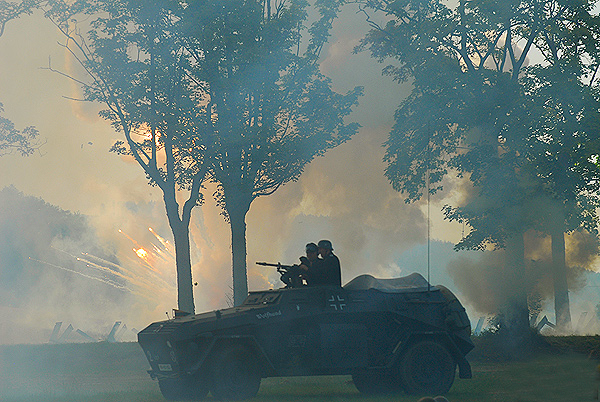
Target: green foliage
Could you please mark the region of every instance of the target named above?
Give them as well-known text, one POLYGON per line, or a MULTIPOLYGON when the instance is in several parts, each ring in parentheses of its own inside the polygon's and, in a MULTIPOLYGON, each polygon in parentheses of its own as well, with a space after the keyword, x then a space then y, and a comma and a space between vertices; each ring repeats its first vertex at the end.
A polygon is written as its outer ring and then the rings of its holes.
POLYGON ((329 149, 347 141, 357 129, 357 124, 345 124, 343 120, 361 92, 359 87, 345 95, 334 93, 329 79, 320 74, 316 61, 334 14, 325 2, 319 2, 324 16, 311 26, 308 44, 302 43, 307 15, 305 1, 277 2, 264 2, 226 1, 217 13, 208 9, 210 2, 192 6, 194 27, 190 40, 192 48, 209 49, 196 57, 198 79, 203 81, 212 115, 207 128, 207 139, 211 177, 219 186, 217 200, 227 214, 232 208, 247 211, 252 200, 257 197, 270 194, 282 185, 298 178, 306 164, 329 149))
POLYGON ((308 2, 301 0, 288 1, 218 1, 196 2, 123 0, 119 1, 86 0, 69 5, 60 1, 50 1, 48 14, 67 37, 66 47, 81 63, 88 75, 88 80, 80 80, 87 100, 101 102, 108 107, 100 113, 119 131, 125 132, 126 140, 115 143, 113 151, 134 156, 154 183, 159 185, 172 174, 179 186, 190 188, 195 173, 206 172, 221 187, 216 198, 225 208, 224 187, 234 187, 248 203, 258 196, 270 194, 283 184, 298 178, 307 162, 346 141, 356 132, 358 124, 343 122, 362 91, 358 87, 344 95, 333 92, 329 79, 319 72, 317 58, 339 7, 338 1, 320 1, 316 4, 321 16, 307 29, 306 24, 308 2), (163 148, 173 160, 173 168, 157 166, 157 152, 163 148), (76 24, 78 19, 86 22, 82 29, 76 24), (305 44, 306 30, 309 34, 305 44))
POLYGON ((12 153, 17 152, 24 156, 30 155, 36 151, 41 145, 39 138, 39 133, 35 127, 31 126, 27 127, 22 130, 17 130, 12 122, 1 115, 3 111, 2 103, 0 105, 0 156, 12 153))
POLYGON ((194 159, 203 159, 204 135, 207 112, 201 86, 192 74, 194 59, 186 47, 184 24, 185 6, 178 1, 89 1, 63 2, 58 0, 45 2, 46 15, 65 36, 64 48, 78 61, 85 72, 85 76, 71 78, 80 84, 86 101, 98 102, 106 107, 99 114, 110 122, 116 130, 124 133, 125 139, 115 142, 112 151, 133 157, 144 170, 153 185, 158 185, 165 194, 171 194, 177 189, 190 190, 190 206, 201 200, 200 185, 205 176, 205 171, 194 159))
POLYGON ((30 14, 32 11, 40 2, 39 0, 25 0, 18 2, 12 2, 0 1, 0 37, 4 32, 6 23, 18 17, 23 14, 30 14))
POLYGON ((279 2, 270 0, 254 1, 231 0, 223 2, 199 2, 190 4, 186 11, 190 31, 185 40, 194 60, 192 73, 196 82, 201 83, 206 109, 205 151, 202 164, 217 187, 214 197, 231 225, 234 281, 234 303, 239 304, 247 295, 246 271, 245 216, 253 200, 273 193, 281 186, 299 177, 307 163, 349 139, 358 130, 358 124, 344 122, 362 91, 358 87, 344 95, 333 92, 330 80, 320 73, 317 62, 319 54, 337 11, 337 1, 320 1, 317 5, 321 16, 306 29, 308 3, 304 1, 279 2))
MULTIPOLYGON (((321 0, 315 4, 319 14, 311 26, 307 25, 309 3, 304 0, 217 0, 190 2, 171 0, 80 0, 76 1, 48 0, 35 2, 28 8, 41 7, 66 37, 64 46, 85 70, 86 77, 73 77, 82 87, 85 100, 99 102, 106 107, 99 113, 126 137, 114 144, 112 151, 133 157, 144 170, 151 184, 159 186, 163 192, 176 245, 189 242, 185 238, 192 208, 202 201, 202 182, 210 180, 217 184, 216 199, 229 219, 234 212, 244 217, 255 197, 272 194, 282 185, 299 177, 308 162, 349 139, 358 130, 358 124, 344 122, 362 91, 358 87, 344 95, 333 91, 330 80, 319 72, 317 60, 341 1, 321 0), (189 196, 181 211, 175 195, 177 190, 187 190, 189 196)), ((233 253, 245 256, 245 251, 233 245, 233 253)), ((9 7, 0 3, 0 14, 9 7)))
MULTIPOLYGON (((597 233, 598 216, 596 210, 599 204, 600 183, 598 181, 600 170, 594 161, 600 153, 600 143, 598 135, 600 131, 600 99, 594 93, 594 88, 581 82, 581 71, 575 62, 561 61, 547 67, 535 66, 527 69, 522 79, 524 91, 522 112, 520 117, 527 122, 529 134, 520 148, 532 174, 541 184, 543 192, 548 198, 564 205, 566 230, 571 230, 581 227, 592 233, 597 233)), ((547 231, 544 221, 540 220, 539 230, 547 231)))
MULTIPOLYGON (((22 130, 17 130, 12 121, 2 116, 3 111, 3 106, 0 102, 0 156, 14 152, 19 152, 23 157, 31 154, 38 150, 41 145, 39 138, 39 133, 35 127, 31 126, 27 127, 22 130)), ((37 0, 26 0, 19 3, 8 3, 4 1, 0 1, 0 37, 2 36, 7 22, 17 18, 21 15, 31 13, 31 9, 35 6, 37 0)))
MULTIPOLYGON (((188 228, 192 209, 204 200, 200 191, 208 169, 200 162, 204 161, 206 122, 210 113, 206 106, 202 85, 193 74, 195 60, 187 46, 185 26, 186 4, 176 1, 128 1, 80 0, 76 1, 48 0, 21 3, 25 8, 20 12, 29 12, 37 7, 44 10, 46 18, 56 26, 64 36, 63 47, 85 72, 80 76, 70 76, 60 71, 81 86, 84 100, 98 102, 106 108, 99 113, 126 137, 113 145, 112 151, 133 157, 145 172, 151 185, 157 185, 163 193, 168 218, 175 240, 180 308, 193 313, 193 302, 188 228), (184 192, 179 198, 188 197, 181 208, 177 195, 178 191, 184 192)), ((10 7, 0 2, 0 15, 10 7)))
POLYGON ((396 122, 386 143, 386 174, 395 189, 406 194, 407 203, 420 199, 428 188, 432 194, 442 189, 445 177, 452 173, 470 179, 474 193, 464 205, 445 207, 446 218, 468 223, 473 230, 458 244, 456 248, 483 249, 489 244, 504 248, 506 238, 533 228, 546 232, 549 224, 565 226, 565 231, 580 228, 595 232, 597 223, 600 142, 598 136, 600 117, 599 81, 598 77, 600 32, 597 16, 590 12, 596 1, 561 2, 553 0, 496 2, 484 0, 461 1, 456 5, 441 1, 365 1, 366 8, 387 14, 388 21, 385 26, 374 25, 358 49, 368 49, 376 59, 394 61, 383 70, 400 82, 409 82, 414 86, 411 94, 399 107, 395 116, 396 122))

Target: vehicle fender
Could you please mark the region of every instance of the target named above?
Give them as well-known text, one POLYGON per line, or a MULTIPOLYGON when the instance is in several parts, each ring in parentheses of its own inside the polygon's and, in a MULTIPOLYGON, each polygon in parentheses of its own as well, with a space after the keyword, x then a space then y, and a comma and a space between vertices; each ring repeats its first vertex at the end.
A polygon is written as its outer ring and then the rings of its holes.
POLYGON ((471 333, 471 325, 465 308, 454 294, 447 288, 441 285, 437 285, 436 288, 438 288, 446 301, 444 308, 444 312, 446 316, 445 320, 446 324, 450 330, 464 337, 469 337, 471 333))
POLYGON ((459 370, 459 378, 463 379, 472 378, 472 372, 470 364, 451 338, 446 332, 414 332, 400 341, 393 351, 394 355, 393 364, 399 361, 399 360, 409 346, 417 342, 425 340, 430 340, 438 342, 447 348, 457 363, 459 370))

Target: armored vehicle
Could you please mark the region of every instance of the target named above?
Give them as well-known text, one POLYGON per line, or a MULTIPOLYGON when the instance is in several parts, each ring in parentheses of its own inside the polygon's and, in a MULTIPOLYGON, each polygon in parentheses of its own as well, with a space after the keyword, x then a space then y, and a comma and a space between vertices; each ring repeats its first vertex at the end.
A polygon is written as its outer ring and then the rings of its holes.
POLYGON ((300 287, 250 292, 243 304, 236 307, 194 315, 181 316, 151 324, 137 335, 150 364, 150 376, 158 381, 163 397, 172 400, 202 400, 210 391, 214 398, 222 400, 240 400, 255 397, 262 378, 280 376, 351 375, 355 385, 361 393, 371 394, 402 391, 412 394, 445 394, 452 385, 458 368, 459 378, 471 378, 471 367, 464 356, 472 349, 470 322, 462 305, 450 291, 442 286, 431 286, 421 275, 414 273, 406 277, 394 279, 377 279, 369 275, 358 276, 344 286, 300 287))

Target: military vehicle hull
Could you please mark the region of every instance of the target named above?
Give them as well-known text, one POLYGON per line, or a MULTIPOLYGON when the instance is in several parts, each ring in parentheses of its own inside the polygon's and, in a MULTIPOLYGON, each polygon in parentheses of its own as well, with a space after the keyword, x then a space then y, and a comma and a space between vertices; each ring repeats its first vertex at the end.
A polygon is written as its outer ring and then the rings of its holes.
POLYGON ((359 391, 370 394, 403 390, 411 394, 428 393, 442 394, 448 391, 453 383, 457 366, 461 378, 471 378, 471 370, 465 356, 473 347, 470 337, 470 323, 462 305, 446 288, 430 286, 418 273, 408 277, 389 280, 378 280, 367 275, 360 276, 343 287, 306 287, 252 292, 241 306, 153 323, 138 334, 138 340, 151 366, 150 375, 158 381, 163 395, 170 400, 202 399, 210 391, 216 399, 232 400, 247 399, 257 394, 261 378, 277 376, 351 375, 359 391))

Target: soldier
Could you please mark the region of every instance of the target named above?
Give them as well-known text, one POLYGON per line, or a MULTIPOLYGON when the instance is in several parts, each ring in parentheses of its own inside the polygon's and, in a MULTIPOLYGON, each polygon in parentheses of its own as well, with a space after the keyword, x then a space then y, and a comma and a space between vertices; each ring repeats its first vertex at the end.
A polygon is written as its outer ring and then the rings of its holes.
POLYGON ((282 273, 281 280, 289 287, 298 287, 305 286, 305 283, 310 286, 309 272, 308 272, 314 261, 318 260, 318 249, 316 243, 308 243, 305 248, 306 256, 299 257, 300 261, 301 261, 299 265, 294 265, 289 267, 283 275, 282 273))
POLYGON ((302 278, 305 279, 308 286, 311 286, 310 273, 311 268, 314 264, 318 263, 319 258, 318 255, 318 248, 316 244, 311 242, 311 243, 306 244, 305 248, 306 256, 301 256, 300 259, 301 263, 299 267, 302 278))
POLYGON ((333 254, 333 250, 332 243, 328 240, 322 240, 318 242, 318 252, 321 258, 315 263, 311 272, 311 278, 313 282, 313 285, 330 285, 341 286, 341 270, 339 258, 333 254))
POLYGON ((307 244, 307 259, 302 259, 302 265, 300 265, 303 275, 306 279, 309 286, 323 286, 328 285, 341 286, 341 272, 339 259, 332 253, 333 249, 330 240, 320 240, 317 246, 313 243, 307 244), (309 260, 309 249, 312 260, 309 260), (315 246, 318 254, 313 251, 315 246), (320 255, 321 258, 316 257, 320 255))
POLYGON ((300 266, 302 270, 306 272, 313 264, 318 258, 318 248, 316 244, 311 242, 311 243, 306 244, 305 250, 306 252, 306 256, 301 256, 300 259, 301 263, 300 266))

